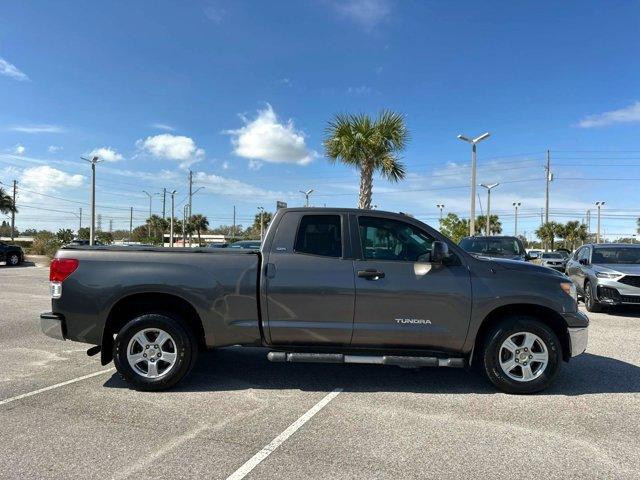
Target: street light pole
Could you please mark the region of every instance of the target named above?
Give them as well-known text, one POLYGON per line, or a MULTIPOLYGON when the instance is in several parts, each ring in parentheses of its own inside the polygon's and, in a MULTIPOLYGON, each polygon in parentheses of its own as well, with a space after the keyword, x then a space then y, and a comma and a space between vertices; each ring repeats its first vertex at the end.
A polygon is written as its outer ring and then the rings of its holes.
POLYGON ((143 194, 144 193, 148 196, 149 200, 149 209, 148 230, 148 237, 150 241, 151 239, 151 226, 152 206, 152 197, 154 196, 145 190, 143 190, 143 194))
POLYGON ((475 208, 476 186, 476 176, 477 170, 476 168, 477 144, 483 140, 487 139, 491 133, 487 132, 473 139, 459 134, 457 138, 472 145, 471 172, 471 183, 470 206, 470 217, 469 221, 470 235, 473 236, 475 232, 475 208))
POLYGON ((305 206, 308 207, 309 207, 309 198, 310 194, 315 190, 311 189, 307 191, 304 191, 300 190, 299 192, 303 194, 304 195, 306 200, 305 202, 305 206))
POLYGON ((601 221, 601 207, 605 205, 605 201, 598 201, 594 203, 597 207, 597 226, 596 243, 600 243, 601 221))
POLYGON ((513 202, 513 204, 512 204, 515 208, 515 219, 514 236, 517 236, 518 226, 518 210, 521 205, 521 202, 513 202))
POLYGON ((89 238, 90 245, 94 245, 95 237, 95 190, 96 170, 96 166, 100 161, 99 156, 95 156, 89 159, 81 157, 81 159, 90 163, 92 170, 92 179, 91 202, 91 213, 90 236, 90 240, 89 238))
POLYGON ((495 183, 489 185, 485 184, 481 184, 481 186, 487 189, 488 198, 487 201, 486 229, 485 234, 487 236, 491 235, 490 234, 490 224, 491 210, 490 212, 491 204, 491 190, 496 187, 499 186, 499 183, 495 183))
POLYGON ((441 224, 443 217, 443 208, 445 208, 445 205, 443 204, 436 204, 437 208, 439 208, 440 212, 440 217, 439 219, 441 224))
POLYGON ((170 192, 171 198, 171 209, 170 230, 170 247, 174 247, 174 216, 175 202, 175 198, 176 190, 172 190, 174 191, 170 192))
POLYGON ((259 205, 258 209, 260 212, 260 237, 261 243, 263 240, 263 233, 264 229, 263 226, 264 226, 263 219, 264 207, 260 206, 259 205))

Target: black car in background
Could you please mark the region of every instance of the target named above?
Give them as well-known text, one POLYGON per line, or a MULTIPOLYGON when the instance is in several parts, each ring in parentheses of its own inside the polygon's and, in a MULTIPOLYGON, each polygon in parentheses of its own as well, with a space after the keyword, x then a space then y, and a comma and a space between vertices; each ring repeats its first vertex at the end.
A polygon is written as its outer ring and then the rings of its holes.
POLYGON ((16 245, 11 245, 0 241, 0 264, 5 264, 9 266, 16 266, 23 262, 24 258, 24 254, 22 248, 16 245))
POLYGON ((530 259, 521 240, 513 236, 474 236, 464 238, 460 241, 459 246, 469 253, 478 256, 526 261, 530 259))

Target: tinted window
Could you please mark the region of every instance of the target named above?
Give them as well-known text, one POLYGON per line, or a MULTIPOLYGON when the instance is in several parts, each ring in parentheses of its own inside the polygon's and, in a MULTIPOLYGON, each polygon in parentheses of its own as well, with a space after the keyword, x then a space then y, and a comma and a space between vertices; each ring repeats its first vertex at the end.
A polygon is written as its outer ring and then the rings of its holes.
POLYGON ((372 217, 360 217, 358 221, 363 255, 364 259, 373 260, 421 261, 426 262, 430 261, 431 248, 434 239, 425 232, 409 224, 394 220, 372 217))
POLYGON ((578 260, 587 259, 588 261, 590 251, 588 247, 586 247, 579 251, 579 252, 578 260))
POLYGON ((592 255, 592 264, 640 264, 640 248, 634 248, 615 247, 611 248, 595 248, 592 255))
POLYGON ((491 256, 510 256, 521 255, 522 253, 517 239, 513 238, 486 238, 477 237, 473 238, 465 238, 460 243, 461 247, 468 252, 491 256))
POLYGON ((342 257, 341 228, 340 216, 336 215, 306 215, 301 220, 296 238, 294 250, 299 253, 304 253, 324 256, 337 257, 342 257))
POLYGON ((543 259, 561 259, 565 257, 559 253, 543 253, 542 256, 543 259))

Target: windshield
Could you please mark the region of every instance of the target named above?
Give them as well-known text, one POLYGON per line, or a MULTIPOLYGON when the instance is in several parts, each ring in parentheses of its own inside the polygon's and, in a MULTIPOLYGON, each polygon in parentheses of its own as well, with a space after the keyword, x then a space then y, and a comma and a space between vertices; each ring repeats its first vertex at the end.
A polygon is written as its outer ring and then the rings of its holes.
POLYGON ((504 238, 465 238, 460 242, 460 246, 467 252, 491 256, 517 256, 522 254, 516 239, 504 238))
POLYGON ((542 256, 543 259, 560 259, 565 258, 559 253, 543 253, 542 256))
POLYGON ((594 249, 591 262, 594 264, 640 264, 640 248, 625 248, 614 247, 610 248, 600 248, 594 249))

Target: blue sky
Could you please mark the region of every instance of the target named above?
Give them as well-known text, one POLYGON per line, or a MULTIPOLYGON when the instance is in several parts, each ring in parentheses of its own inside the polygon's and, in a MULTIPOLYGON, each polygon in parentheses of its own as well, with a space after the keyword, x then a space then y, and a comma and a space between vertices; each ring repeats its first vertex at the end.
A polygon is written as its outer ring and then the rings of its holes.
MULTIPOLYGON (((339 112, 377 113, 383 107, 405 113, 412 140, 403 155, 409 174, 405 182, 395 185, 376 179, 373 203, 383 209, 408 212, 437 225, 438 203, 445 203, 445 210, 468 216, 469 148, 455 137, 461 132, 471 136, 490 130, 493 137, 479 145, 479 182, 503 182, 493 192, 491 209, 500 213, 506 234, 513 232, 513 201, 522 202, 519 230, 530 233, 538 226, 544 199, 544 156, 549 148, 555 177, 551 190, 551 217, 560 221, 583 218, 596 200, 606 201, 603 228, 610 237, 632 233, 640 208, 640 72, 634 60, 639 52, 640 5, 637 1, 576 2, 457 2, 369 0, 312 0, 304 2, 194 1, 85 2, 5 1, 0 12, 0 182, 20 182, 18 228, 76 227, 78 206, 88 211, 90 169, 78 157, 97 151, 106 161, 98 167, 97 204, 106 230, 110 218, 114 228, 128 228, 128 208, 133 205, 136 224, 144 220, 149 204, 143 191, 177 190, 176 203, 182 210, 188 168, 193 169, 197 187, 204 186, 194 199, 194 212, 205 213, 214 224, 230 224, 233 205, 237 207, 238 222, 246 225, 260 204, 273 211, 277 199, 299 206, 304 200, 299 190, 313 188, 312 205, 356 206, 357 172, 329 164, 323 156, 322 139, 327 120, 339 112)), ((159 197, 154 198, 153 211, 161 211, 159 197)))

